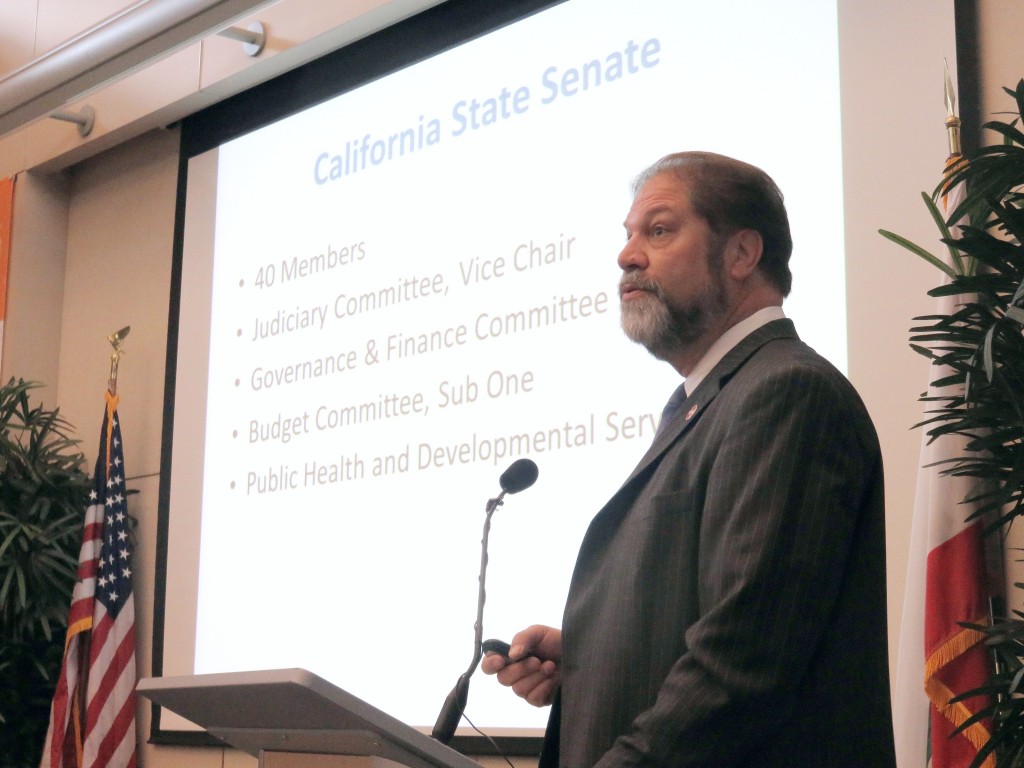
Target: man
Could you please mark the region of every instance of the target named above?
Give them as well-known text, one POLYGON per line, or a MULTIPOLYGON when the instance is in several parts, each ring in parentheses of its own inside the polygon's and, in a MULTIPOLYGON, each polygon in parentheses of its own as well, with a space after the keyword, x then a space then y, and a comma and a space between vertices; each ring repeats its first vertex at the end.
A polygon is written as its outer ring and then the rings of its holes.
POLYGON ((540 765, 573 768, 624 766, 787 766, 882 768, 894 765, 887 663, 882 465, 875 431, 858 396, 843 376, 799 339, 780 306, 790 287, 791 236, 781 193, 763 170, 710 153, 682 153, 665 157, 640 176, 625 224, 626 243, 619 256, 622 324, 627 335, 673 366, 685 380, 685 402, 668 405, 654 442, 631 476, 593 520, 581 546, 564 613, 563 630, 533 626, 514 636, 508 662, 492 654, 482 668, 536 706, 554 703, 540 765))

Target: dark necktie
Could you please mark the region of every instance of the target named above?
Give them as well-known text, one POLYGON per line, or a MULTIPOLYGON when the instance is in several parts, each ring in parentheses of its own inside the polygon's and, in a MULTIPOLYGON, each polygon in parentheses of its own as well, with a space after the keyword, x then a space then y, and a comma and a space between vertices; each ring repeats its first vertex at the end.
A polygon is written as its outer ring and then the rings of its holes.
POLYGON ((680 408, 687 397, 685 383, 678 386, 672 394, 664 407, 661 420, 656 431, 656 438, 664 430, 671 419, 680 408))

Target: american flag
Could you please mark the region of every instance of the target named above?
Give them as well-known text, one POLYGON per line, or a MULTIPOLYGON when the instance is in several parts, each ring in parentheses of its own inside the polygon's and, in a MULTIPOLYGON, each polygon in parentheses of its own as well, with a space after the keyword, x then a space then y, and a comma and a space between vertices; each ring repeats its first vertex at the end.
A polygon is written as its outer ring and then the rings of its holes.
POLYGON ((86 513, 77 579, 73 590, 63 666, 51 708, 50 722, 40 768, 132 768, 136 765, 135 702, 135 622, 131 575, 131 551, 126 502, 124 460, 117 411, 118 397, 108 392, 93 487, 86 513))

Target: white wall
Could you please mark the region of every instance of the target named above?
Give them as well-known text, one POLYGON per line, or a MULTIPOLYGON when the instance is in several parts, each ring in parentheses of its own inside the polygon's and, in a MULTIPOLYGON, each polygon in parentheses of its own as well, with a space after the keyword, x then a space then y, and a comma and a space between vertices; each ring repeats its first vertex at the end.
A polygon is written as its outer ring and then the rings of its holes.
POLYGON ((55 404, 58 373, 60 330, 67 246, 69 186, 65 177, 22 174, 16 181, 12 228, 8 294, 10 304, 4 324, 3 362, 0 366, 0 377, 4 382, 13 377, 50 384, 50 388, 40 393, 51 406, 55 404))
POLYGON ((943 96, 943 58, 955 63, 955 33, 952 23, 952 0, 903 0, 899 2, 841 3, 840 38, 844 62, 856 58, 842 76, 843 105, 844 184, 862 192, 846 199, 847 282, 851 380, 865 400, 880 436, 886 473, 887 547, 890 660, 895 668, 921 434, 910 429, 923 412, 916 397, 927 388, 928 362, 907 346, 911 318, 933 311, 927 291, 939 283, 939 273, 916 257, 880 237, 878 228, 892 230, 924 245, 938 242, 936 230, 919 195, 937 185, 948 153, 943 96))

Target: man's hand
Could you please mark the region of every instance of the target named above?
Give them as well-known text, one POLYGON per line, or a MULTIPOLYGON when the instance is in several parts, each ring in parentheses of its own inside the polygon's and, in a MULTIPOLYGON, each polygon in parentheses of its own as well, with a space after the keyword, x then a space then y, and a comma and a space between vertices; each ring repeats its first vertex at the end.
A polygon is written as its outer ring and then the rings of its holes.
POLYGON ((485 674, 497 674, 497 679, 501 684, 511 688, 518 695, 534 706, 540 707, 550 705, 560 682, 559 665, 561 654, 562 634, 560 630, 540 625, 534 625, 518 633, 512 639, 507 663, 499 654, 488 654, 480 665, 485 674))

